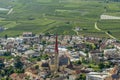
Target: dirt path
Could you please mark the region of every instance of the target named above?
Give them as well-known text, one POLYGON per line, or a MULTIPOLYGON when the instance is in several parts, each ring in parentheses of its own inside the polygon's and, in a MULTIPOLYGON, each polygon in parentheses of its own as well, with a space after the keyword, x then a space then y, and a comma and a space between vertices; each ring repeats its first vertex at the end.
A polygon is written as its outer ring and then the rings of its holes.
POLYGON ((101 29, 99 27, 98 29, 97 22, 95 22, 95 29, 99 31, 101 31, 101 29))
POLYGON ((7 14, 8 16, 11 12, 12 14, 13 9, 12 7, 7 14))
POLYGON ((73 29, 73 30, 77 35, 78 36, 79 35, 78 31, 77 31, 73 29))
POLYGON ((107 32, 105 32, 108 36, 114 39, 116 39, 116 38, 107 32))
POLYGON ((105 31, 104 31, 97 26, 97 22, 96 21, 94 26, 96 30, 106 32, 104 33, 110 37, 110 38, 118 40, 114 37, 114 36, 105 31))

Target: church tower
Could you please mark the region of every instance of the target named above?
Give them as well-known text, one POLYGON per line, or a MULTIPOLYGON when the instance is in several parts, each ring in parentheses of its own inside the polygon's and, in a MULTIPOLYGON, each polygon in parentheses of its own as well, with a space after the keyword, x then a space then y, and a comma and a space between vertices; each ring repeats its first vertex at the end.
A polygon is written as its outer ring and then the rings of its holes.
POLYGON ((55 69, 56 67, 55 72, 56 73, 57 73, 59 69, 59 58, 58 45, 58 37, 56 33, 55 47, 55 60, 54 58, 55 62, 54 60, 55 64, 55 69))

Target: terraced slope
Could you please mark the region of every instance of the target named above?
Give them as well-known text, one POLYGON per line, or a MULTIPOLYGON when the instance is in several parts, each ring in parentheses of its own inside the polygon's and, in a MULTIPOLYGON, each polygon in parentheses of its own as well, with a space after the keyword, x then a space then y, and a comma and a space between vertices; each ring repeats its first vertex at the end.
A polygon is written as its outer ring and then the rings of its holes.
POLYGON ((118 30, 120 30, 120 27, 117 25, 120 25, 120 21, 119 20, 114 22, 114 20, 110 21, 108 21, 100 20, 100 15, 104 14, 108 14, 112 16, 117 15, 117 17, 120 13, 119 12, 120 6, 119 2, 106 2, 103 0, 0 0, 0 6, 1 8, 5 8, 10 10, 13 9, 11 13, 8 16, 8 11, 0 11, 0 25, 8 29, 0 33, 0 36, 4 36, 6 34, 9 36, 17 36, 22 34, 22 32, 29 31, 31 31, 38 34, 41 33, 45 33, 49 32, 50 33, 54 33, 58 32, 58 34, 65 34, 76 35, 76 32, 74 31, 75 27, 80 27, 80 29, 79 34, 82 35, 87 36, 91 36, 108 37, 105 33, 101 31, 97 31, 94 27, 94 23, 97 22, 98 22, 99 25, 106 29, 106 31, 110 31, 114 36, 120 38, 118 35, 120 34, 118 30), (112 29, 114 26, 114 31, 111 31, 111 27, 112 29))

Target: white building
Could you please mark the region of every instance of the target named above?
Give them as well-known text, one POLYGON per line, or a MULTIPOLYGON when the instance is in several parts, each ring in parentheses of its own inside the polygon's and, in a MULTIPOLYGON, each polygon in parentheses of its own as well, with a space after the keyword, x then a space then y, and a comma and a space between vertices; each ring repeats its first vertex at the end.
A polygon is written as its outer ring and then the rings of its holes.
POLYGON ((0 50, 0 55, 2 55, 6 52, 8 51, 6 50, 0 50))
POLYGON ((110 75, 107 73, 102 73, 98 72, 100 73, 96 72, 91 72, 86 75, 86 80, 104 80, 110 75))
POLYGON ((117 52, 117 49, 105 49, 104 52, 104 54, 113 54, 117 52))

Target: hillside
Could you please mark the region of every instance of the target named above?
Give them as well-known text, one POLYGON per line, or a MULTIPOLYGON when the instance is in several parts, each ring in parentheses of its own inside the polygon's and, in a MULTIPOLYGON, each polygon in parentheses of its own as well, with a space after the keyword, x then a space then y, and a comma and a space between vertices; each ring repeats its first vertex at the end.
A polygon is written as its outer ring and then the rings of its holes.
POLYGON ((110 31, 112 34, 114 36, 120 39, 120 32, 119 34, 120 26, 120 20, 100 20, 100 15, 104 14, 114 16, 120 16, 120 3, 118 2, 114 2, 108 1, 110 2, 105 2, 105 0, 0 0, 0 7, 2 8, 9 9, 9 11, 4 11, 0 10, 0 26, 5 27, 7 30, 0 32, 0 36, 4 36, 6 34, 9 36, 17 36, 22 34, 22 32, 29 31, 31 31, 38 34, 43 33, 48 33, 46 32, 52 33, 65 34, 76 35, 76 33, 74 30, 75 27, 80 27, 81 31, 80 29, 79 34, 86 36, 98 36, 99 34, 99 37, 109 37, 102 31, 97 31, 94 27, 95 22, 98 22, 98 26, 101 27, 102 27, 103 30, 105 29, 105 31, 110 31))

